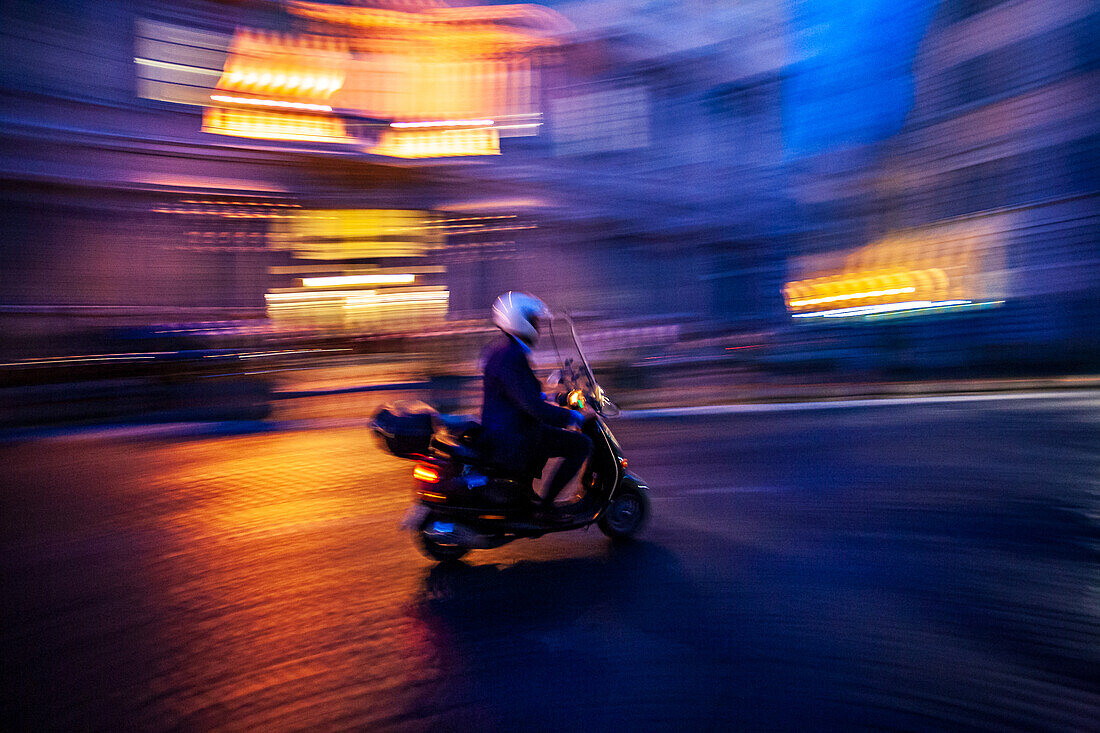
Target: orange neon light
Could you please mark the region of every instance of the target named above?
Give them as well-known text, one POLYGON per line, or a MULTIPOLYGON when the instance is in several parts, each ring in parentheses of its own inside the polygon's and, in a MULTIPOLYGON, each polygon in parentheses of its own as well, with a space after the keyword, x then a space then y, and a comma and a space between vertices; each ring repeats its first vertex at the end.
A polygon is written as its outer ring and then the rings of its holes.
POLYGON ((499 135, 496 130, 491 128, 484 128, 392 130, 384 130, 379 141, 369 152, 390 157, 409 158, 448 157, 494 155, 500 155, 499 135))
POLYGON ((248 97, 236 97, 224 95, 211 95, 212 100, 226 103, 287 109, 321 112, 332 112, 332 107, 328 105, 248 97))
POLYGON ((1009 221, 1003 214, 970 220, 949 221, 893 233, 880 240, 850 251, 802 258, 812 276, 786 283, 783 292, 788 310, 797 316, 846 309, 879 308, 885 313, 887 306, 917 302, 996 301, 1004 298, 1004 276, 1003 231, 1008 231, 1009 221))
POLYGON ((490 127, 494 125, 494 121, 490 119, 476 119, 474 120, 443 120, 421 121, 397 122, 390 123, 392 128, 421 128, 444 127, 490 127))
POLYGON ((347 135, 342 121, 336 118, 302 114, 233 109, 214 107, 204 110, 203 131, 213 133, 258 139, 285 140, 332 143, 344 143, 353 141, 347 135))
POLYGON ((558 35, 573 28, 562 16, 537 4, 448 8, 441 0, 404 0, 401 10, 292 1, 284 6, 289 13, 310 20, 314 32, 297 34, 238 28, 210 102, 229 108, 217 114, 204 116, 204 131, 260 139, 330 142, 351 141, 335 110, 392 121, 390 126, 368 152, 396 158, 421 158, 498 155, 500 136, 538 135, 541 115, 539 101, 540 50, 558 45, 558 35), (231 116, 242 107, 264 109, 268 118, 231 116), (330 119, 310 121, 293 115, 304 113, 325 114, 330 119))

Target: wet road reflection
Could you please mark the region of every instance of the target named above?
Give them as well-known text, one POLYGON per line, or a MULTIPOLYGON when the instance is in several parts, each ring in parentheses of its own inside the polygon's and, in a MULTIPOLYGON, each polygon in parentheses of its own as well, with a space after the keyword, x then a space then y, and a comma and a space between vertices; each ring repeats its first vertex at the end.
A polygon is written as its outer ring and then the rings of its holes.
POLYGON ((438 567, 421 558, 396 526, 408 500, 408 464, 379 453, 364 429, 332 429, 171 441, 51 440, 3 446, 3 562, 9 618, 3 632, 5 656, 18 672, 9 706, 16 729, 273 730, 312 729, 582 729, 941 727, 1085 729, 1097 713, 1097 490, 1100 456, 1086 429, 1097 422, 1093 404, 1044 404, 860 410, 621 423, 617 431, 636 469, 655 487, 655 520, 642 542, 614 548, 597 532, 561 534, 471 555, 469 564, 438 567))

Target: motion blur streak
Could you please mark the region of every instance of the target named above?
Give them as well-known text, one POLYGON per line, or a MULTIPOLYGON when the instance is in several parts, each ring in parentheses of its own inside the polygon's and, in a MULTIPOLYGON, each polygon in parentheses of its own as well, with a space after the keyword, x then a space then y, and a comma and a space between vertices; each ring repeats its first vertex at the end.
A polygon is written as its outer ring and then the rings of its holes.
POLYGON ((883 407, 618 423, 615 430, 654 489, 654 523, 640 543, 613 548, 595 534, 514 544, 465 565, 427 567, 397 528, 414 482, 408 464, 388 457, 356 427, 168 440, 48 440, 0 448, 5 517, 20 510, 1 537, 12 616, 2 634, 4 657, 19 668, 7 714, 14 728, 179 730, 459 729, 544 730, 889 728, 1089 729, 1099 702, 1095 684, 1097 608, 1087 590, 1096 573, 1087 515, 1099 506, 1089 480, 1100 468, 1092 438, 1079 428, 1096 420, 1096 397, 883 407), (601 684, 577 685, 582 672, 601 684))
MULTIPOLYGON (((0 193, 6 225, 0 274, 0 360, 23 366, 7 380, 38 389, 13 422, 65 420, 68 409, 45 394, 98 375, 41 364, 43 359, 134 352, 237 352, 330 339, 395 365, 395 380, 471 375, 493 296, 510 288, 533 292, 582 321, 598 360, 622 389, 660 389, 699 377, 733 385, 974 378, 1089 377, 1100 362, 1097 232, 1097 11, 1087 2, 973 0, 700 4, 673 2, 632 6, 619 0, 453 6, 444 0, 249 3, 183 0, 170 11, 153 2, 20 1, 4 5, 0 193)), ((146 372, 104 363, 103 378, 158 380, 188 369, 185 358, 157 357, 146 372)), ((278 387, 254 374, 240 389, 261 396, 278 387)))
POLYGON ((302 283, 304 287, 322 287, 338 285, 400 284, 409 284, 415 281, 415 274, 395 274, 391 275, 370 275, 337 277, 303 278, 302 283))
POLYGON ((1100 8, 1088 0, 544 0, 534 3, 469 0, 5 0, 0 10, 0 547, 10 614, 2 636, 17 676, 15 730, 427 729, 500 730, 1095 728, 1096 427, 1100 378, 1100 8), (550 338, 568 313, 606 397, 624 409, 615 433, 653 494, 652 523, 641 547, 611 549, 591 533, 472 552, 469 567, 429 570, 397 528, 417 482, 370 443, 366 422, 382 402, 425 401, 443 413, 478 414, 482 348, 497 335, 489 306, 507 290, 537 295, 556 312, 529 358, 540 378, 563 363, 550 338))
POLYGON ((976 218, 898 233, 849 253, 804 256, 798 264, 805 269, 829 267, 829 261, 842 262, 831 272, 827 269, 813 273, 815 277, 788 283, 784 290, 788 305, 796 317, 819 315, 858 314, 924 308, 934 302, 938 305, 961 305, 976 300, 999 302, 1004 297, 1008 275, 1005 267, 1001 233, 1013 230, 1011 214, 997 213, 976 218), (863 308, 823 310, 814 306, 859 300, 863 308))
MULTIPOLYGON (((203 131, 261 139, 330 143, 352 142, 377 155, 404 158, 499 155, 499 134, 491 119, 466 119, 484 116, 526 120, 539 119, 535 51, 555 45, 549 34, 570 27, 550 10, 510 6, 479 8, 425 7, 409 11, 295 2, 286 4, 287 12, 308 19, 314 33, 288 33, 244 27, 236 28, 215 90, 233 93, 210 94, 210 101, 220 104, 204 111, 203 131), (389 118, 389 130, 369 122, 350 135, 343 119, 357 118, 383 124, 389 118), (241 108, 264 107, 271 111, 241 112, 241 108), (406 128, 434 128, 430 131, 406 132, 406 128), (335 106, 342 116, 331 116, 335 106)), ((136 62, 164 70, 205 74, 209 70, 139 57, 136 62)), ((509 136, 533 134, 538 122, 501 126, 509 136)), ((152 24, 147 31, 175 36, 152 24)))

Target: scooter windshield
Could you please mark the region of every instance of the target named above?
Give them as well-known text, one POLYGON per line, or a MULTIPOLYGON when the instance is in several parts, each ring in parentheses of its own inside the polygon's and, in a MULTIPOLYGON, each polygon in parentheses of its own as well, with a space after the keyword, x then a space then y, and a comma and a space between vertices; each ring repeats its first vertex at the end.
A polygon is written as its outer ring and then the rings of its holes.
POLYGON ((557 360, 561 373, 562 384, 569 390, 580 390, 589 405, 605 416, 613 416, 618 414, 618 409, 607 397, 598 383, 584 352, 575 324, 568 314, 556 315, 551 322, 550 330, 557 360))

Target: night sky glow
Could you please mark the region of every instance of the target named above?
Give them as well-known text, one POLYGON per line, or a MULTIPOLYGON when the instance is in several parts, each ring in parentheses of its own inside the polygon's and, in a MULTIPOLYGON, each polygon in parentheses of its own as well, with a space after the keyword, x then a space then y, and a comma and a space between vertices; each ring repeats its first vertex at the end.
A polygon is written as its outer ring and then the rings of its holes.
POLYGON ((790 4, 792 66, 784 94, 784 139, 787 156, 798 157, 847 146, 873 142, 896 133, 913 103, 912 65, 920 40, 926 32, 937 3, 932 0, 796 0, 790 4))

